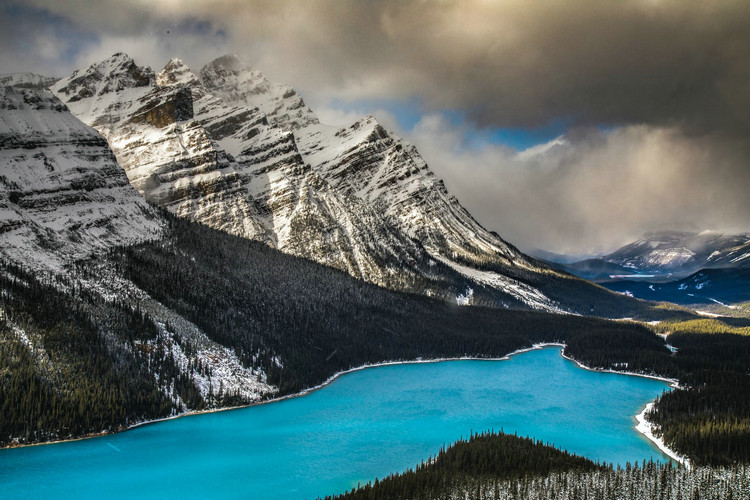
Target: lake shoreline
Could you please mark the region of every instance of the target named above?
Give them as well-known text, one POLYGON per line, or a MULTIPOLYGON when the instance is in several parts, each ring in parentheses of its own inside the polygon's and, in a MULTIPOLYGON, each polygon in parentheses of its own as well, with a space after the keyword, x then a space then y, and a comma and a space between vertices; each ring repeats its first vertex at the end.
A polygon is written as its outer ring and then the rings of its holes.
POLYGON ((663 452, 671 458, 689 469, 691 468, 690 460, 686 457, 678 454, 666 445, 663 438, 653 435, 654 425, 647 421, 646 414, 653 408, 654 404, 652 401, 651 403, 647 403, 641 413, 636 416, 638 423, 636 429, 652 442, 663 452))
MULTIPOLYGON (((383 366, 389 366, 411 364, 434 363, 453 361, 509 361, 513 356, 536 350, 553 347, 561 348, 559 353, 564 359, 574 362, 578 367, 590 371, 602 373, 609 373, 649 378, 669 383, 674 389, 679 387, 677 380, 659 376, 629 372, 591 368, 564 353, 567 344, 557 342, 534 343, 532 346, 515 350, 501 357, 484 358, 466 356, 408 360, 388 361, 377 363, 370 363, 338 372, 331 376, 322 383, 296 393, 237 406, 194 411, 188 411, 162 418, 147 420, 113 430, 89 434, 74 438, 39 443, 21 444, 12 444, 0 447, 0 450, 25 447, 51 445, 84 440, 115 434, 143 426, 185 417, 235 410, 301 397, 328 386, 341 376, 358 371, 383 366)), ((654 403, 647 403, 646 409, 634 417, 640 424, 634 428, 651 441, 663 452, 670 457, 689 466, 689 462, 685 457, 680 458, 675 451, 668 448, 661 438, 655 437, 651 431, 652 427, 645 419, 645 413, 654 403)))

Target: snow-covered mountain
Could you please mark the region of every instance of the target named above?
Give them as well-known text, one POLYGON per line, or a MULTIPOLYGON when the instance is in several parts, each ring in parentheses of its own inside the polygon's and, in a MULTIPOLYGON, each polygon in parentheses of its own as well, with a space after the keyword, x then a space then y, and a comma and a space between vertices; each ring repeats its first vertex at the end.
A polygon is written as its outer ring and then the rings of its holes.
POLYGON ((155 210, 132 188, 104 138, 72 115, 64 104, 50 92, 23 85, 0 87, 0 242, 0 254, 6 259, 37 269, 55 270, 74 260, 88 256, 94 251, 137 242, 157 237, 162 230, 162 222, 155 210))
POLYGON ((51 89, 78 117, 105 136, 132 185, 148 200, 184 217, 241 237, 258 240, 283 251, 334 267, 366 281, 391 288, 445 296, 448 288, 460 304, 489 300, 495 304, 544 310, 597 313, 597 304, 618 302, 602 290, 554 270, 524 254, 480 225, 427 166, 415 147, 387 130, 369 115, 344 128, 325 126, 290 86, 272 83, 260 72, 246 67, 234 56, 222 56, 195 72, 175 58, 159 72, 138 65, 126 54, 119 53, 55 83, 51 89))
POLYGON ((696 232, 668 232, 648 233, 638 240, 629 244, 601 258, 606 261, 643 272, 687 275, 704 268, 735 267, 745 267, 750 265, 750 234, 728 234, 711 231, 696 232))
MULTIPOLYGON (((385 130, 373 117, 366 117, 343 129, 323 125, 290 86, 273 84, 261 72, 246 68, 233 56, 220 57, 195 73, 175 58, 158 74, 121 53, 57 82, 51 89, 83 120, 105 136, 133 186, 147 198, 176 214, 243 237, 259 240, 283 251, 336 267, 373 283, 398 288, 418 277, 435 276, 436 259, 461 272, 460 264, 488 263, 525 272, 554 274, 480 226, 449 192, 411 145, 385 130)), ((502 280, 486 279, 512 302, 549 310, 559 310, 554 299, 537 290, 530 292, 516 278, 504 279, 510 286, 500 287, 502 280)))

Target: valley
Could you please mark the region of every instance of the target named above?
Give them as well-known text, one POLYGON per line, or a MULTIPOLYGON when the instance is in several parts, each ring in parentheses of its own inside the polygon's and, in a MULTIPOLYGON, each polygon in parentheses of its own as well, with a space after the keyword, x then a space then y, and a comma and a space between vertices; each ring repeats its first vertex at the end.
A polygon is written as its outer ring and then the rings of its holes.
MULTIPOLYGON (((413 418, 402 413, 420 399, 417 388, 408 393, 375 436, 366 437, 350 457, 368 457, 376 443, 394 460, 357 471, 304 495, 329 495, 415 465, 438 452, 440 445, 486 430, 524 433, 593 459, 619 463, 663 455, 642 439, 633 459, 618 447, 617 436, 636 436, 632 416, 657 397, 645 418, 669 449, 700 467, 736 467, 750 461, 749 369, 747 234, 656 232, 598 259, 561 265, 534 259, 482 226, 448 190, 414 146, 368 115, 344 127, 325 126, 292 87, 275 83, 234 56, 220 56, 196 71, 174 58, 158 73, 120 52, 59 79, 30 74, 0 77, 0 427, 0 445, 21 450, 0 450, 5 485, 15 484, 14 496, 24 497, 24 460, 43 460, 61 450, 97 450, 84 460, 99 464, 102 451, 122 453, 131 439, 147 436, 138 454, 164 437, 167 449, 190 432, 197 445, 231 444, 239 432, 220 423, 191 432, 190 423, 230 419, 321 397, 341 381, 302 398, 134 428, 149 421, 262 403, 311 390, 342 372, 383 363, 472 357, 473 367, 541 343, 563 344, 567 357, 594 369, 677 379, 681 388, 661 394, 663 383, 637 377, 613 377, 659 389, 625 408, 592 393, 591 412, 627 415, 617 432, 608 427, 594 433, 594 421, 567 436, 550 431, 553 418, 564 418, 567 427, 581 416, 548 401, 534 411, 529 388, 576 372, 565 394, 583 393, 610 375, 582 371, 563 360, 530 370, 537 378, 510 390, 523 374, 495 383, 487 373, 462 389, 460 373, 447 377, 438 392, 454 398, 451 408, 471 407, 461 395, 480 387, 521 403, 505 426, 495 407, 475 424, 467 420, 407 452, 389 437, 391 422, 413 418), (41 448, 23 446, 102 434, 102 438, 41 448), (526 428, 516 416, 530 412, 547 417, 526 428), (615 279, 635 274, 639 282, 615 279)), ((121 478, 72 480, 63 465, 35 493, 76 496, 80 488, 117 494, 121 478)), ((355 409, 378 384, 372 380, 329 403, 355 409)), ((253 469, 212 455, 217 482, 253 469)), ((265 442, 303 439, 273 434, 273 422, 259 421, 253 439, 265 442)), ((290 498, 298 497, 296 487, 321 480, 320 469, 285 486, 290 498)), ((325 440, 344 437, 359 417, 349 416, 325 440)), ((400 365, 349 374, 345 380, 405 369, 400 365)), ((194 455, 186 454, 179 473, 198 476, 194 455)), ((556 453, 538 443, 522 452, 531 457, 556 453)), ((606 474, 606 468, 581 461, 581 473, 606 474)), ((345 461, 346 453, 331 449, 331 464, 345 461)), ((133 466, 153 464, 133 456, 121 459, 133 466)), ((385 380, 384 398, 401 378, 385 380)), ((417 415, 447 412, 416 406, 417 415)), ((318 442, 305 451, 315 454, 328 445, 318 442)), ((227 495, 248 485, 229 484, 227 495)), ((326 468, 308 456, 302 463, 326 468)), ((523 360, 548 355, 528 352, 523 360)))

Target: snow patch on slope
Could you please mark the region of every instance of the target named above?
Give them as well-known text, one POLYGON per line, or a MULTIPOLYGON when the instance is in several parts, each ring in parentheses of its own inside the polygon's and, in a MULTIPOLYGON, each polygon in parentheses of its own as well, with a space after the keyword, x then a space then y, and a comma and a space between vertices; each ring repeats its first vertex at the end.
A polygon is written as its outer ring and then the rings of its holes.
POLYGON ((500 274, 489 271, 484 271, 462 265, 454 262, 442 256, 437 255, 433 255, 433 258, 450 267, 467 277, 479 283, 493 287, 506 293, 512 296, 533 309, 562 314, 569 314, 569 312, 562 309, 559 306, 540 291, 528 285, 500 274))

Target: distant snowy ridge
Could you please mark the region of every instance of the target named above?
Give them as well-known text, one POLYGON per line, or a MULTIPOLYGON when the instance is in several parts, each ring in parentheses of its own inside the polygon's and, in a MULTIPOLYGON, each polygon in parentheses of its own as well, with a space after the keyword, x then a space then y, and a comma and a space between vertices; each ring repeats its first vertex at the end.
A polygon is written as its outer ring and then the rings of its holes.
POLYGON ((704 231, 699 233, 687 232, 663 231, 664 232, 648 233, 641 238, 623 247, 608 255, 602 257, 603 260, 643 272, 676 273, 687 275, 704 268, 735 267, 743 267, 750 263, 750 234, 744 233, 733 234, 710 231, 704 231))

